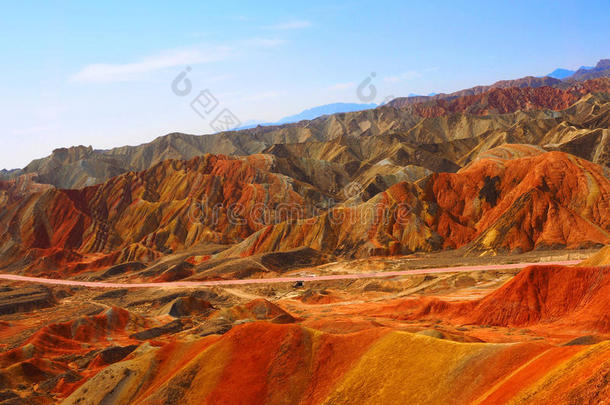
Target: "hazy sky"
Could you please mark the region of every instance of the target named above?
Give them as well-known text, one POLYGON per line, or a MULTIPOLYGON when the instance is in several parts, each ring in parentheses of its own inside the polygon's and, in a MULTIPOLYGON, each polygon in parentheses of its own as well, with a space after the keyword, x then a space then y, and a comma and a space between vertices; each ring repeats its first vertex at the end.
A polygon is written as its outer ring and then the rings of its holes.
POLYGON ((172 131, 200 134, 211 133, 212 114, 200 116, 191 108, 191 101, 205 89, 219 101, 214 113, 228 107, 241 122, 253 119, 272 121, 310 107, 333 102, 359 102, 355 88, 372 73, 378 96, 371 102, 381 103, 385 97, 414 93, 449 92, 479 84, 528 75, 543 75, 559 67, 576 68, 610 56, 610 1, 535 1, 493 3, 489 1, 348 2, 309 1, 305 4, 231 1, 155 2, 100 1, 98 5, 83 1, 3 2, 0 8, 1 99, 0 106, 1 137, 0 168, 24 167, 30 160, 48 155, 54 148, 81 144, 101 148, 143 143, 172 131), (172 80, 189 66, 190 93, 181 97, 172 91, 172 80))

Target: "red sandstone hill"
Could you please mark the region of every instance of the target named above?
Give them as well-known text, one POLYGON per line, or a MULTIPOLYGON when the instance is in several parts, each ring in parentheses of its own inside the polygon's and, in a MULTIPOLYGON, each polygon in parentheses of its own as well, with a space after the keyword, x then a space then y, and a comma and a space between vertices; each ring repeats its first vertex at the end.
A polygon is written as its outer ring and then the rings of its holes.
POLYGON ((52 188, 50 185, 37 183, 34 179, 35 175, 33 174, 28 174, 26 175, 22 175, 10 181, 0 181, 0 206, 6 206, 18 200, 23 198, 27 195, 33 193, 41 192, 52 188))
POLYGON ((501 114, 523 110, 535 110, 539 109, 564 110, 584 95, 594 92, 608 92, 610 88, 610 78, 599 78, 575 84, 565 89, 546 86, 538 87, 515 87, 493 86, 483 92, 447 98, 437 98, 432 100, 414 103, 408 99, 397 99, 387 104, 396 108, 404 108, 415 113, 420 116, 428 118, 456 112, 465 112, 475 115, 501 114))
MULTIPOLYGON (((206 155, 189 161, 166 161, 146 171, 121 175, 100 185, 77 190, 51 190, 28 194, 7 206, 0 215, 0 225, 8 231, 0 234, 0 255, 2 263, 53 270, 62 265, 82 263, 82 267, 100 267, 137 260, 149 261, 170 250, 183 249, 201 242, 234 243, 263 227, 269 221, 279 221, 290 212, 277 206, 284 204, 294 204, 305 211, 314 209, 314 205, 323 201, 322 195, 310 186, 269 171, 274 161, 271 156, 253 156, 245 158, 230 158, 223 156, 206 155), (267 211, 257 209, 257 204, 263 206, 267 211)), ((69 267, 63 272, 78 271, 79 267, 69 267)))
POLYGON ((431 193, 442 212, 431 223, 445 240, 445 246, 458 247, 468 242, 463 236, 473 230, 473 248, 506 248, 510 250, 530 250, 534 248, 560 246, 574 247, 589 244, 605 244, 610 236, 610 182, 603 168, 587 161, 559 152, 551 152, 534 156, 500 162, 490 159, 482 159, 454 174, 434 174, 426 186, 427 193, 431 193))
POLYGON ((501 80, 491 85, 483 86, 477 86, 447 94, 442 93, 431 96, 399 97, 390 101, 388 104, 398 108, 404 107, 408 105, 445 100, 452 100, 464 97, 481 95, 495 89, 504 89, 515 88, 517 89, 546 87, 562 89, 568 89, 578 83, 593 79, 606 78, 610 77, 608 72, 607 61, 599 61, 600 68, 592 72, 576 75, 580 77, 563 81, 552 77, 539 77, 527 76, 519 79, 511 80, 501 80))
POLYGON ((552 87, 557 86, 561 87, 563 83, 561 80, 551 77, 539 77, 527 76, 519 79, 509 80, 502 80, 490 85, 481 85, 447 94, 448 93, 441 93, 431 96, 419 96, 399 97, 392 100, 387 104, 400 108, 412 104, 422 103, 435 100, 447 100, 484 93, 497 88, 501 89, 510 88, 522 88, 529 87, 533 88, 540 87, 552 87))
POLYGON ((560 246, 572 248, 610 243, 610 183, 602 167, 561 152, 546 152, 531 146, 509 145, 492 151, 456 173, 434 173, 416 183, 400 182, 365 202, 352 200, 312 217, 326 202, 323 192, 310 185, 272 171, 279 160, 270 156, 258 155, 243 159, 209 155, 189 161, 167 161, 147 171, 121 175, 101 185, 78 190, 51 190, 27 195, 11 204, 0 218, 0 224, 8 231, 0 235, 0 251, 3 264, 52 275, 61 266, 65 274, 135 261, 149 262, 168 252, 191 248, 202 242, 238 245, 221 253, 219 257, 240 256, 309 247, 325 253, 347 256, 364 256, 374 254, 393 254, 465 247, 470 250, 500 250, 521 251, 560 246), (298 213, 284 209, 286 203, 300 208, 298 213))
POLYGON ((606 333, 610 331, 610 315, 608 311, 608 297, 610 297, 610 267, 587 267, 581 268, 537 266, 524 270, 506 285, 483 299, 468 311, 467 318, 478 324, 501 325, 513 326, 518 325, 529 325, 539 323, 561 323, 568 327, 576 325, 580 328, 606 333))
MULTIPOLYGON (((134 353, 164 346, 167 351, 184 343, 177 334, 193 327, 192 318, 207 319, 209 333, 224 333, 234 324, 258 320, 281 324, 293 323, 296 319, 276 305, 261 299, 218 310, 205 301, 183 293, 160 309, 162 313, 169 309, 168 315, 176 319, 168 322, 168 316, 156 316, 150 313, 137 315, 120 307, 112 306, 93 315, 82 315, 65 322, 49 323, 45 320, 42 327, 15 347, 0 353, 0 382, 3 390, 19 390, 24 386, 34 386, 35 391, 41 390, 45 395, 39 395, 42 403, 49 403, 52 396, 61 398, 66 396, 100 371, 134 353)), ((28 328, 28 319, 10 321, 18 326, 14 331, 19 334, 19 327, 28 328)), ((179 350, 175 353, 178 361, 187 362, 192 358, 179 350)), ((196 336, 196 331, 191 330, 192 336, 196 336)), ((204 342, 199 338, 198 347, 204 342)), ((0 332, 6 333, 5 327, 0 332)), ((112 295, 116 290, 106 294, 112 295)))
POLYGON ((456 403, 502 404, 511 401, 518 403, 595 403, 609 391, 603 381, 610 352, 607 344, 578 347, 555 347, 539 342, 504 344, 457 343, 425 336, 379 328, 343 335, 329 334, 294 325, 276 325, 258 322, 236 327, 223 336, 144 348, 124 361, 111 365, 70 394, 64 404, 96 403, 135 404, 326 404, 355 403, 359 404, 456 403))
POLYGON ((579 331, 583 333, 610 333, 610 316, 607 309, 610 292, 610 267, 581 267, 547 266, 542 265, 526 268, 504 286, 480 300, 460 303, 431 300, 420 306, 412 301, 405 306, 415 309, 401 316, 408 319, 445 318, 457 323, 514 327, 533 326, 537 325, 542 327, 559 326, 564 330, 579 331))
POLYGON ((526 251, 538 248, 559 246, 572 248, 610 243, 610 182, 603 168, 590 162, 559 152, 542 153, 536 148, 516 146, 507 147, 518 156, 526 156, 515 159, 501 159, 494 155, 482 159, 455 173, 436 173, 414 184, 403 182, 359 205, 335 208, 320 216, 305 220, 285 222, 262 229, 235 247, 220 254, 224 257, 234 255, 249 255, 262 252, 287 250, 305 246, 326 252, 342 255, 396 254, 419 250, 427 251, 448 248, 466 247, 471 250, 495 250, 526 251))
MULTIPOLYGON (((0 264, 54 276, 60 267, 63 275, 137 261, 148 263, 171 251, 180 251, 205 243, 238 244, 218 256, 223 257, 250 255, 309 247, 325 253, 346 256, 364 256, 374 254, 394 254, 465 247, 470 250, 501 250, 520 251, 561 246, 572 248, 610 243, 610 183, 602 167, 561 152, 547 152, 532 146, 508 145, 492 151, 455 173, 434 173, 415 183, 402 181, 362 203, 359 194, 329 210, 324 211, 328 196, 314 186, 273 171, 278 169, 298 175, 298 166, 290 166, 290 160, 266 155, 237 158, 209 155, 188 161, 166 161, 146 171, 121 175, 100 185, 77 190, 50 190, 25 195, 10 204, 0 217, 0 225, 8 231, 0 235, 0 264), (296 213, 285 205, 300 208, 296 213)), ((320 181, 315 183, 328 190, 336 185, 320 181)), ((326 166, 310 165, 313 172, 326 166)))
MULTIPOLYGON (((569 340, 575 336, 610 332, 610 322, 606 303, 610 287, 610 268, 537 266, 524 269, 513 279, 488 296, 472 302, 454 302, 409 300, 389 307, 376 300, 365 306, 363 315, 370 317, 372 311, 380 311, 383 324, 372 324, 356 332, 330 332, 307 327, 280 306, 260 299, 232 306, 216 304, 190 297, 195 306, 184 312, 159 317, 148 307, 138 315, 114 305, 102 311, 99 299, 114 299, 128 294, 123 290, 110 290, 93 299, 95 313, 49 323, 0 355, 0 380, 5 398, 11 395, 24 403, 111 404, 236 404, 247 403, 260 404, 411 403, 472 403, 493 404, 516 403, 598 403, 609 394, 605 378, 609 370, 610 343, 594 337, 569 340), (568 344, 554 345, 524 336, 525 341, 510 340, 503 343, 456 341, 438 331, 431 334, 429 330, 410 333, 390 327, 390 317, 436 323, 441 319, 464 326, 480 325, 485 330, 490 325, 545 330, 556 328, 568 344)), ((164 296, 154 292, 147 298, 165 311, 164 301, 172 305, 188 297, 184 292, 164 296)), ((27 318, 0 323, 0 331, 5 337, 12 327, 16 333, 29 327, 27 318)), ((139 303, 142 297, 137 295, 124 302, 139 303)), ((328 313, 327 323, 336 321, 326 308, 321 314, 328 313)), ((48 323, 44 315, 36 314, 40 321, 48 323)))

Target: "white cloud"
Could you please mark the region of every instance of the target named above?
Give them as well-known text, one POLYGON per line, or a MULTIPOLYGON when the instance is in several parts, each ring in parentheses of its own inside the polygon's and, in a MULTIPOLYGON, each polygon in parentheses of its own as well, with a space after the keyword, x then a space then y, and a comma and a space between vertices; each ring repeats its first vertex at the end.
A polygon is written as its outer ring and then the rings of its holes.
POLYGON ((398 75, 392 76, 388 76, 383 78, 384 81, 390 83, 395 83, 403 81, 413 80, 421 77, 422 75, 419 71, 411 70, 398 75))
POLYGON ((272 25, 262 27, 266 29, 279 30, 289 30, 306 28, 312 25, 310 21, 304 20, 292 20, 288 21, 282 22, 272 25))
POLYGON ((276 38, 250 38, 221 46, 203 46, 171 50, 166 51, 132 62, 114 64, 98 63, 88 65, 70 77, 70 81, 84 83, 103 83, 132 81, 141 79, 143 75, 163 69, 180 66, 191 65, 222 61, 236 55, 241 54, 253 49, 268 48, 273 48, 285 43, 285 40, 276 38))
POLYGON ((344 90, 352 88, 356 88, 356 84, 353 82, 345 82, 343 83, 337 83, 328 87, 329 90, 344 90))
POLYGON ((167 51, 133 62, 121 64, 107 64, 103 63, 93 64, 87 66, 71 77, 71 81, 87 83, 99 83, 118 82, 136 80, 144 74, 167 68, 192 64, 196 64, 207 63, 226 59, 230 51, 228 47, 218 47, 212 50, 204 51, 197 49, 175 50, 167 51))

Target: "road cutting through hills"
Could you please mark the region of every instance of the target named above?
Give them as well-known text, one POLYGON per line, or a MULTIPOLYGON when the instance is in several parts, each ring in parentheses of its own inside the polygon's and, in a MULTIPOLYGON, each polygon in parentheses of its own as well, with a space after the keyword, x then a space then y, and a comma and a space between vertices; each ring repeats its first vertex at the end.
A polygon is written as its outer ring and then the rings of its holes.
POLYGON ((522 269, 530 266, 543 265, 561 265, 566 266, 579 264, 581 260, 560 261, 525 263, 469 266, 445 267, 384 272, 375 272, 352 274, 341 274, 301 277, 292 277, 244 279, 164 282, 129 283, 84 281, 68 279, 69 280, 33 277, 8 274, 0 274, 0 279, 10 281, 25 282, 43 284, 73 286, 95 288, 189 288, 234 285, 267 284, 279 283, 310 282, 379 278, 386 278, 415 275, 442 273, 450 273, 522 269))

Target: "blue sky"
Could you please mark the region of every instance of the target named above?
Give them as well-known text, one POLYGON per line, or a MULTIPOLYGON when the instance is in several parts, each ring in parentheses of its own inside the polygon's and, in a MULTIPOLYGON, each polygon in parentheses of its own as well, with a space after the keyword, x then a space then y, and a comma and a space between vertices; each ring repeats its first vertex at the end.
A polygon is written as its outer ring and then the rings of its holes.
POLYGON ((449 92, 479 84, 489 84, 498 80, 548 73, 558 67, 576 68, 610 56, 610 2, 540 1, 495 2, 487 1, 367 2, 335 2, 309 1, 305 4, 261 2, 138 2, 106 1, 97 3, 77 1, 3 2, 0 8, 0 79, 1 83, 0 118, 4 148, 0 149, 0 168, 22 167, 32 159, 48 155, 54 148, 81 144, 101 148, 143 143, 169 132, 212 133, 211 116, 198 116, 189 104, 205 88, 218 100, 219 108, 229 108, 242 122, 252 119, 273 121, 311 107, 332 102, 359 102, 355 88, 373 72, 377 104, 387 97, 414 93, 449 92), (192 91, 186 96, 177 96, 171 89, 172 80, 188 66, 192 91))

